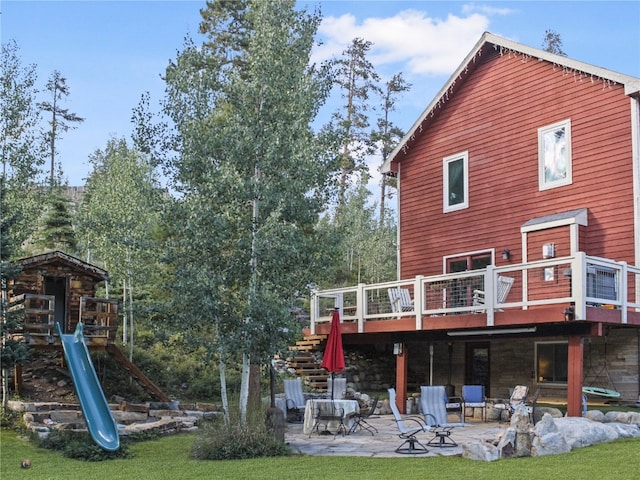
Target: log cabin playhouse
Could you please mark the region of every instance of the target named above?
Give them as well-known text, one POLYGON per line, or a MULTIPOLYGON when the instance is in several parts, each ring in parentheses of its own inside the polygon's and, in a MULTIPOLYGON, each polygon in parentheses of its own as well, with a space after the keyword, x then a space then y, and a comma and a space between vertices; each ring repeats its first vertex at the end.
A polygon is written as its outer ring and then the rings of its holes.
POLYGON ((399 408, 404 409, 408 392, 421 384, 446 384, 451 392, 465 384, 485 384, 487 397, 508 398, 508 388, 522 383, 545 399, 566 402, 568 415, 580 416, 583 388, 591 386, 620 393, 619 401, 635 402, 639 397, 640 315, 640 79, 600 68, 485 33, 411 128, 383 166, 383 173, 398 177, 398 280, 393 282, 314 291, 311 300, 311 335, 329 332, 329 310, 340 308, 344 344, 377 344, 380 351, 396 356, 396 384, 399 408), (390 297, 400 303, 392 309, 390 297))
MULTIPOLYGON (((118 299, 96 298, 96 290, 99 284, 108 282, 109 277, 106 271, 60 251, 54 251, 14 261, 23 269, 18 277, 9 284, 9 309, 23 310, 23 339, 30 347, 37 350, 62 350, 62 345, 54 324, 59 322, 65 334, 73 334, 79 321, 84 324, 85 343, 90 351, 102 350, 107 352, 151 394, 163 401, 169 401, 168 397, 139 370, 116 345, 116 333, 118 329, 118 299)), ((16 368, 16 392, 21 393, 21 370, 16 368)))

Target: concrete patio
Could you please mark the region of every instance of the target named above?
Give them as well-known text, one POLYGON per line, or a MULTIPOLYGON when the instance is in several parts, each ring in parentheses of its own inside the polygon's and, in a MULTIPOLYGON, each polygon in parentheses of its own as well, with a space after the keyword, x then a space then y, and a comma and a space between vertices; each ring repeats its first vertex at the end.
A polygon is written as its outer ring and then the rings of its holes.
MULTIPOLYGON (((285 441, 296 453, 318 456, 328 455, 343 456, 390 457, 405 457, 414 455, 399 454, 394 451, 404 440, 399 437, 399 433, 393 415, 374 415, 366 421, 379 431, 373 436, 364 429, 345 436, 322 435, 314 433, 310 436, 303 433, 303 424, 287 423, 285 433, 285 441)), ((416 455, 421 457, 436 456, 453 456, 462 454, 462 445, 466 443, 493 441, 501 430, 509 425, 508 423, 473 421, 466 422, 464 427, 457 427, 453 429, 451 436, 459 446, 442 448, 436 447, 428 447, 429 453, 416 455)), ((425 445, 433 436, 431 432, 417 433, 418 440, 425 445)))

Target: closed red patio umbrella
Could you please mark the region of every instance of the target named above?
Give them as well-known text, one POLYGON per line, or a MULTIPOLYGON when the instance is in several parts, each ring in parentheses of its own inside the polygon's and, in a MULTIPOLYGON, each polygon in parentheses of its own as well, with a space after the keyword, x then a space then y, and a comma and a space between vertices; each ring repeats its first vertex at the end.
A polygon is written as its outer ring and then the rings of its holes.
POLYGON ((331 326, 321 366, 323 368, 331 373, 332 381, 332 401, 334 392, 333 384, 334 376, 345 369, 345 364, 343 347, 342 342, 340 316, 337 307, 332 313, 331 326))

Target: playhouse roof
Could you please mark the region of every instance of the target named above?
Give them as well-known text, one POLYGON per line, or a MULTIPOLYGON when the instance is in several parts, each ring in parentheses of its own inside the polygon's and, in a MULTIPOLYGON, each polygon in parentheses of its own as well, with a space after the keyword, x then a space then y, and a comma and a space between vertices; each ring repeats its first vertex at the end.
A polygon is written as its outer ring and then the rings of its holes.
POLYGON ((64 264, 91 276, 100 281, 109 281, 108 272, 96 266, 83 261, 77 258, 60 251, 53 251, 46 253, 17 260, 13 263, 21 266, 25 268, 50 264, 64 264))
POLYGON ((634 77, 595 66, 543 50, 525 45, 485 32, 469 53, 416 121, 402 140, 390 155, 381 167, 381 173, 392 173, 392 163, 402 160, 415 140, 428 126, 429 119, 435 115, 439 109, 443 108, 450 96, 454 95, 459 88, 474 71, 477 65, 482 62, 482 57, 493 57, 489 53, 493 49, 493 54, 504 55, 522 55, 524 63, 531 60, 546 61, 572 74, 590 78, 594 81, 613 83, 624 85, 624 91, 627 96, 640 97, 640 78, 634 77))

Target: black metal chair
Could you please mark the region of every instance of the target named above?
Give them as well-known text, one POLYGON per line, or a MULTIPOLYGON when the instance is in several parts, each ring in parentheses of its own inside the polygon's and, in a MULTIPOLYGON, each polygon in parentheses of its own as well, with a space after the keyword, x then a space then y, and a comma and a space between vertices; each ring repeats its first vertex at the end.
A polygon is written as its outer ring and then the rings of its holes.
POLYGON ((334 402, 324 402, 322 403, 314 403, 313 409, 313 414, 314 424, 309 436, 315 432, 322 434, 330 434, 329 427, 330 423, 338 425, 334 436, 342 433, 343 437, 347 433, 347 429, 344 423, 344 409, 340 407, 335 406, 334 402), (320 425, 324 426, 324 430, 320 430, 320 425))
POLYGON ((364 413, 356 413, 353 417, 353 423, 348 433, 353 433, 360 429, 366 430, 371 433, 373 437, 374 433, 378 433, 378 430, 374 426, 370 425, 367 421, 376 410, 379 398, 375 397, 372 401, 370 407, 368 411, 364 413))

